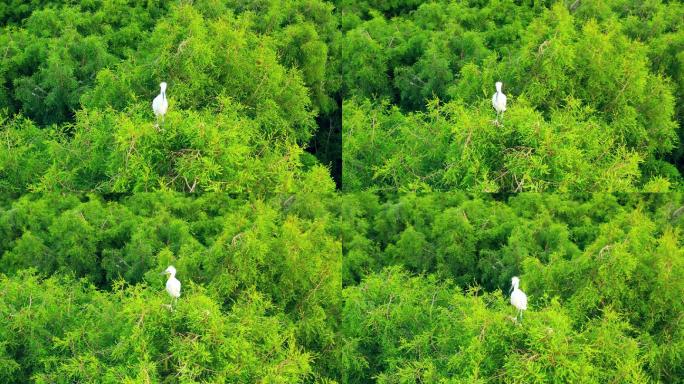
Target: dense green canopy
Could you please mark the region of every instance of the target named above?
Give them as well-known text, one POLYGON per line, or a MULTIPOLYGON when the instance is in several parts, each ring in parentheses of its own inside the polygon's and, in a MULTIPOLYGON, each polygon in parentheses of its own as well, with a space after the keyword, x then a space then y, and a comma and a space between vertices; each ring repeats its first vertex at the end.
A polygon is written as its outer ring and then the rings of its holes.
POLYGON ((335 48, 339 33, 331 4, 321 1, 284 2, 273 0, 254 9, 250 2, 156 2, 120 1, 38 4, 32 9, 5 10, 0 43, 4 53, 0 57, 0 136, 4 144, 0 150, 0 191, 17 196, 27 191, 109 192, 131 192, 156 190, 254 192, 290 189, 292 180, 304 177, 318 161, 304 150, 313 151, 326 166, 337 166, 332 156, 339 153, 339 138, 330 139, 331 120, 339 113, 336 99, 340 81, 335 48), (162 127, 155 127, 151 104, 162 80, 168 83, 169 112, 162 127), (19 22, 13 21, 20 15, 26 16, 19 22))
POLYGON ((371 193, 346 196, 340 210, 343 245, 343 290, 342 335, 339 357, 342 382, 418 383, 518 383, 679 382, 684 375, 684 328, 680 325, 684 307, 684 250, 684 198, 681 194, 568 196, 564 195, 526 194, 497 198, 493 196, 474 197, 459 193, 408 194, 382 199, 371 193), (519 276, 530 303, 521 323, 512 321, 516 309, 507 301, 512 276, 519 276))
POLYGON ((0 295, 0 383, 68 383, 245 382, 282 383, 325 382, 334 379, 334 354, 341 299, 341 248, 331 207, 336 204, 335 179, 340 177, 339 25, 332 3, 321 0, 283 1, 148 1, 130 0, 37 1, 10 1, 0 4, 0 295), (173 263, 183 286, 180 300, 171 308, 161 272, 173 263), (158 126, 150 106, 162 81, 168 83, 169 112, 158 126))
POLYGON ((663 191, 682 187, 682 161, 684 65, 684 5, 678 2, 616 0, 560 2, 498 0, 494 1, 435 1, 426 2, 406 1, 397 2, 343 1, 344 159, 344 188, 349 191, 372 189, 444 190, 455 189, 489 192, 552 191, 663 191), (503 81, 503 92, 508 95, 508 108, 498 125, 491 104, 495 81, 503 81))
POLYGON ((142 193, 113 202, 94 196, 26 195, 0 210, 0 381, 5 382, 160 382, 174 376, 178 382, 300 382, 326 379, 335 360, 330 351, 335 344, 340 300, 341 247, 329 208, 336 201, 331 183, 326 188, 268 200, 236 198, 211 193, 195 198, 175 193, 142 193), (172 301, 164 290, 165 277, 160 274, 168 265, 176 266, 182 286, 181 297, 173 311, 167 307, 172 301))
POLYGON ((0 4, 0 383, 680 383, 684 377, 684 193, 684 98, 684 5, 679 1, 653 0, 173 0, 9 0, 0 4), (520 321, 509 299, 511 277, 518 276, 530 302, 520 321), (497 122, 491 104, 495 81, 502 81, 509 108, 497 122), (177 301, 164 292, 165 268, 173 264, 183 288, 177 301), (157 120, 150 106, 162 82, 167 82, 168 114, 157 120))

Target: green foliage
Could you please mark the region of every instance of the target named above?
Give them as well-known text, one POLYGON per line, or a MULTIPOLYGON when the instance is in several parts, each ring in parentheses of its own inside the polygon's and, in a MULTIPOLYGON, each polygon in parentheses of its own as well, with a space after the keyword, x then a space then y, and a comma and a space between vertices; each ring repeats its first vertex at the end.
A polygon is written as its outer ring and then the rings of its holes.
POLYGON ((179 6, 158 23, 147 38, 146 46, 149 50, 141 50, 137 56, 119 64, 114 71, 99 72, 97 83, 92 91, 84 95, 84 106, 100 108, 110 106, 119 109, 130 105, 143 95, 145 108, 158 89, 158 83, 163 80, 169 84, 169 96, 173 109, 213 110, 220 108, 217 95, 232 99, 244 108, 244 113, 260 122, 263 135, 280 137, 289 136, 301 142, 309 139, 313 124, 307 91, 299 74, 294 70, 288 70, 279 65, 272 39, 259 36, 250 30, 248 17, 234 18, 229 14, 216 19, 204 17, 198 10, 189 6, 179 6))
POLYGON ((274 383, 334 382, 334 354, 341 300, 341 248, 332 209, 338 199, 330 170, 340 177, 340 32, 332 3, 321 0, 249 2, 241 1, 85 1, 0 3, 0 324, 0 382, 91 382, 251 382, 274 383), (173 263, 183 286, 181 298, 171 306, 160 272, 173 263), (169 111, 162 121, 155 121, 150 105, 162 81, 168 82, 169 111))
POLYGON ((516 109, 507 112, 505 126, 494 125, 488 116, 489 103, 482 103, 475 109, 457 101, 445 104, 431 103, 426 112, 416 112, 405 115, 395 107, 374 106, 367 101, 360 104, 353 100, 345 103, 344 116, 346 130, 344 155, 348 170, 342 179, 346 190, 371 188, 393 190, 441 190, 456 189, 483 192, 560 191, 564 192, 595 191, 636 191, 645 179, 658 191, 664 191, 681 178, 671 165, 667 164, 660 171, 671 180, 648 172, 639 167, 650 155, 623 143, 618 129, 592 116, 587 109, 574 104, 563 110, 556 110, 548 121, 538 112, 519 101, 516 109), (655 181, 663 179, 661 186, 655 187, 655 181), (613 151, 606 153, 606 145, 612 146, 613 151))
POLYGON ((0 343, 3 347, 0 362, 0 377, 7 383, 31 381, 38 383, 57 382, 119 383, 158 382, 173 377, 174 382, 270 382, 293 383, 300 382, 312 374, 312 357, 294 339, 295 330, 291 321, 279 315, 272 314, 273 304, 261 294, 253 290, 244 291, 228 310, 222 310, 221 305, 198 286, 187 284, 182 299, 171 310, 165 293, 145 286, 129 286, 119 281, 111 292, 102 292, 85 283, 69 278, 52 277, 44 280, 30 272, 24 272, 12 278, 0 277, 0 285, 4 294, 0 301, 1 325, 0 343))
POLYGON ((0 40, 4 53, 0 62, 0 109, 8 108, 13 112, 21 112, 41 125, 69 121, 80 106, 80 98, 84 92, 92 87, 99 71, 114 64, 116 60, 130 55, 142 41, 139 36, 147 32, 154 24, 154 20, 168 12, 163 2, 123 2, 119 1, 83 2, 78 5, 52 3, 50 7, 43 1, 34 1, 21 6, 11 5, 4 12, 0 8, 0 19, 22 17, 21 27, 5 24, 0 40))
POLYGON ((226 3, 238 13, 249 13, 252 18, 252 25, 259 33, 274 34, 283 64, 289 67, 299 68, 310 92, 314 105, 327 116, 337 108, 335 98, 340 86, 340 59, 338 53, 341 35, 338 18, 331 3, 316 0, 294 1, 273 0, 256 2, 241 0, 231 0, 226 3))
POLYGON ((678 277, 684 272, 682 194, 626 195, 598 194, 583 196, 536 194, 470 196, 463 193, 404 194, 382 198, 367 192, 346 197, 339 208, 341 221, 349 225, 340 228, 343 247, 344 308, 342 314, 342 341, 337 349, 338 373, 343 382, 415 383, 422 382, 675 382, 682 376, 684 335, 679 324, 684 308, 681 301, 684 285, 678 277), (522 322, 512 321, 515 310, 506 298, 512 276, 520 276, 530 301, 522 322))
POLYGON ((0 133, 8 144, 0 153, 0 196, 15 197, 30 191, 115 193, 159 190, 251 192, 287 190, 319 164, 327 166, 338 163, 331 155, 341 156, 337 102, 339 62, 335 54, 340 34, 331 4, 318 0, 282 4, 276 1, 262 7, 242 3, 226 4, 210 1, 168 3, 113 1, 47 5, 37 2, 15 14, 26 16, 19 25, 4 24, 0 44, 5 50, 0 59, 0 133), (150 105, 162 80, 168 83, 169 112, 161 127, 156 126, 150 105), (311 141, 319 162, 301 156, 311 141), (330 128, 318 133, 315 124, 334 127, 332 141, 330 128))
POLYGON ((45 132, 23 118, 7 120, 1 133, 8 145, 0 149, 0 170, 7 170, 0 175, 0 183, 8 187, 2 193, 16 196, 27 191, 96 191, 105 193, 162 190, 174 190, 192 192, 208 191, 249 192, 260 194, 275 192, 292 192, 295 185, 302 182, 310 173, 329 178, 316 170, 322 167, 314 163, 305 168, 302 159, 303 149, 290 141, 268 140, 260 130, 260 123, 241 115, 239 106, 224 98, 219 112, 172 111, 166 118, 166 128, 158 131, 145 117, 147 111, 129 109, 125 112, 116 112, 109 108, 103 111, 97 109, 80 111, 69 133, 53 130, 45 132))
POLYGON ((680 382, 684 376, 683 275, 684 196, 680 193, 630 194, 676 190, 682 188, 684 59, 683 4, 663 1, 365 0, 25 1, 0 3, 0 383, 92 383, 413 383, 680 382), (508 298, 511 276, 520 276, 530 305, 518 321, 508 298), (162 80, 168 83, 169 112, 157 122, 149 106, 162 80), (504 117, 495 123, 490 98, 499 79, 510 102, 504 117), (162 270, 174 264, 183 288, 178 301, 166 294, 162 270), (335 194, 341 182, 350 195, 335 194))
POLYGON ((344 336, 340 359, 346 382, 366 382, 365 378, 374 377, 378 383, 457 382, 483 383, 488 382, 578 382, 597 383, 615 380, 630 383, 646 382, 647 376, 643 369, 644 358, 640 353, 637 340, 631 335, 632 328, 612 310, 606 310, 582 329, 573 328, 572 319, 556 300, 529 311, 522 323, 512 322, 512 309, 500 291, 486 293, 473 289, 464 294, 449 282, 439 282, 433 277, 410 277, 400 269, 392 268, 369 276, 359 285, 344 290, 345 306, 343 316, 344 336))
POLYGON ((238 198, 209 193, 196 198, 176 193, 141 193, 110 202, 97 196, 25 195, 0 211, 0 273, 5 273, 0 289, 6 293, 0 300, 4 322, 0 327, 0 343, 10 382, 21 382, 29 378, 40 382, 84 380, 95 383, 100 375, 107 381, 158 381, 175 376, 180 380, 294 382, 325 379, 334 360, 330 352, 335 343, 340 302, 341 245, 334 234, 331 206, 336 200, 329 178, 320 183, 311 177, 298 194, 266 200, 238 198), (172 264, 177 267, 184 289, 177 308, 170 312, 163 304, 168 300, 161 271, 172 264), (43 334, 28 351, 22 348, 33 332, 43 334), (40 308, 42 321, 35 319, 31 308, 40 308), (25 290, 18 289, 26 278, 29 282, 25 290), (26 321, 32 321, 30 330, 23 327, 26 321), (19 311, 29 317, 17 319, 19 311), (60 276, 82 278, 82 282, 60 276), (74 307, 60 308, 71 301, 74 307))
POLYGON ((421 3, 344 2, 344 95, 344 163, 349 164, 342 183, 347 191, 370 189, 448 190, 453 188, 489 192, 552 191, 664 191, 681 186, 681 139, 682 133, 681 50, 684 33, 680 28, 684 10, 680 3, 614 1, 557 3, 500 1, 457 2, 437 1, 421 3), (501 124, 495 122, 490 100, 496 81, 503 81, 509 103, 501 124))

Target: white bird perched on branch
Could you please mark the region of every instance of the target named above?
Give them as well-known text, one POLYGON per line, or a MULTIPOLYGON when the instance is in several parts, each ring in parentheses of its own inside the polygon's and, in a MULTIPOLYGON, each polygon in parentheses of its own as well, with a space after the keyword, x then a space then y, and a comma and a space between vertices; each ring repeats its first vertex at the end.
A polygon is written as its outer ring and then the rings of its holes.
POLYGON ((166 96, 166 91, 167 83, 163 81, 160 85, 161 90, 160 94, 155 97, 152 104, 153 110, 155 115, 158 121, 158 117, 161 116, 163 124, 164 119, 164 115, 166 114, 168 107, 168 102, 166 96))
POLYGON ((527 309, 527 297, 525 293, 519 289, 519 285, 520 279, 516 276, 512 278, 512 284, 511 291, 512 289, 511 298, 511 304, 517 308, 518 312, 516 315, 515 320, 517 321, 518 314, 520 316, 520 320, 522 321, 523 311, 527 309))
POLYGON ((503 114, 506 110, 507 97, 502 91, 502 82, 495 82, 496 89, 496 93, 492 96, 492 102, 493 106, 497 113, 497 117, 496 121, 498 125, 499 119, 499 114, 503 119, 503 114))
POLYGON ((161 273, 170 275, 166 283, 166 290, 173 299, 174 303, 180 296, 181 290, 181 284, 179 280, 175 278, 176 270, 174 266, 168 266, 166 270, 161 273))

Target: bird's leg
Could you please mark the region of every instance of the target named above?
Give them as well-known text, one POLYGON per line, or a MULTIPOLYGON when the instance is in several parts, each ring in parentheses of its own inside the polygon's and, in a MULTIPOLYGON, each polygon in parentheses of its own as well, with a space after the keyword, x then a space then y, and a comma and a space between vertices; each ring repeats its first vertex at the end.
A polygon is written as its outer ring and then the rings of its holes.
POLYGON ((176 303, 177 298, 171 297, 170 303, 168 304, 167 304, 162 305, 166 307, 170 310, 173 311, 176 303))

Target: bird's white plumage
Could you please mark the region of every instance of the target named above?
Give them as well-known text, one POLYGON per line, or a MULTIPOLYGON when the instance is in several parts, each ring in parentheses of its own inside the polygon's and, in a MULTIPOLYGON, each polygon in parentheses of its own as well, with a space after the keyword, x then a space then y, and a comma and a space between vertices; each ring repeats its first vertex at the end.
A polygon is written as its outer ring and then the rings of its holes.
POLYGON ((502 82, 498 82, 494 85, 496 85, 496 93, 492 97, 492 102, 493 106, 497 113, 501 113, 506 111, 506 106, 507 100, 506 96, 502 91, 502 82))
POLYGON ((168 109, 168 102, 166 96, 166 88, 167 84, 163 81, 160 85, 161 90, 160 94, 155 97, 152 104, 153 109, 155 116, 160 116, 164 117, 168 109))
POLYGON ((527 309, 527 296, 523 291, 519 289, 519 281, 520 281, 518 277, 512 277, 512 287, 513 291, 511 295, 511 304, 517 308, 518 310, 522 311, 527 309))
POLYGON ((516 289, 512 292, 511 297, 511 304, 520 310, 526 310, 527 308, 527 298, 524 292, 523 293, 520 289, 516 289))
POLYGON ((174 298, 176 298, 180 297, 181 284, 179 280, 178 280, 174 277, 170 277, 166 284, 166 289, 169 294, 174 298))
POLYGON ((180 298, 181 284, 179 280, 175 278, 176 270, 173 266, 169 266, 164 272, 169 274, 169 278, 166 284, 166 290, 172 298, 180 298))

